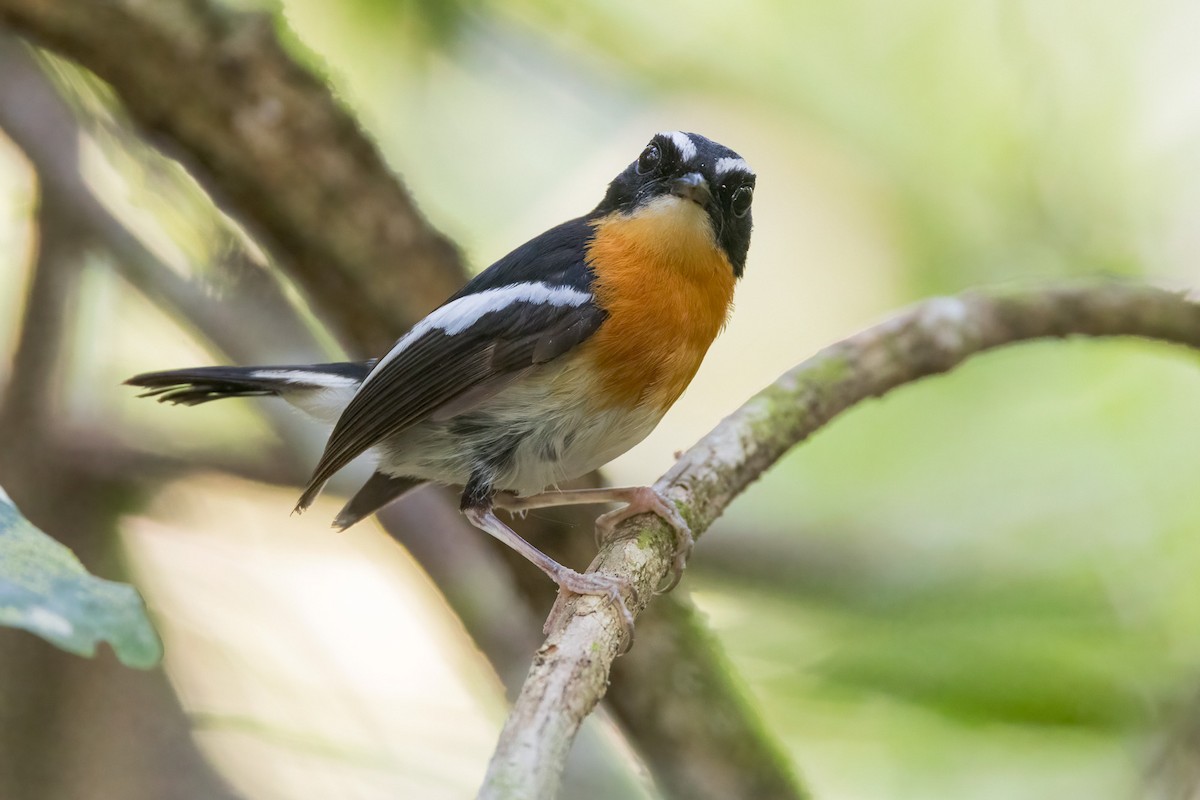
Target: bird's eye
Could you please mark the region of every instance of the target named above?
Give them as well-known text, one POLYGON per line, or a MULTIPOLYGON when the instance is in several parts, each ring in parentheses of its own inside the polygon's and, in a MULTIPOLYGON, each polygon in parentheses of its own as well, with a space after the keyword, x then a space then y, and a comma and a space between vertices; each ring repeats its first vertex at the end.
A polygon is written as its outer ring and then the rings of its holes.
POLYGON ((749 211, 753 195, 753 188, 748 186, 742 186, 733 194, 731 205, 733 216, 740 218, 745 216, 749 211))
POLYGON ((640 156, 637 163, 637 170, 638 174, 644 174, 653 170, 658 166, 661 160, 661 151, 658 145, 652 143, 647 146, 640 156))

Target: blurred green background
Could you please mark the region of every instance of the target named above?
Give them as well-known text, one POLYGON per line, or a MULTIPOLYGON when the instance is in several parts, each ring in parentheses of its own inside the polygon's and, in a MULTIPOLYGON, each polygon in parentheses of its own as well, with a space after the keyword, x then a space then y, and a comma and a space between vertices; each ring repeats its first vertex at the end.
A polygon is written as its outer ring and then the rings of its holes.
MULTIPOLYGON (((1138 276, 1180 290, 1200 285, 1200 6, 1187 0, 808 2, 721 3, 509 0, 288 0, 273 7, 297 56, 325 77, 360 118, 434 223, 456 239, 476 270, 549 225, 586 211, 656 130, 695 130, 738 150, 758 172, 754 239, 734 318, 684 398, 652 437, 608 470, 614 483, 650 483, 681 450, 786 368, 918 298, 984 284, 1021 284, 1086 275, 1138 276)), ((1200 686, 1200 358, 1140 341, 1033 344, 1000 352, 851 411, 758 482, 701 542, 684 584, 716 629, 744 684, 819 799, 1191 796, 1178 783, 1200 756, 1178 748, 1200 686)), ((123 546, 166 640, 168 671, 206 751, 246 797, 467 797, 477 786, 505 709, 499 684, 422 575, 368 525, 337 538, 324 530, 333 504, 289 519, 292 492, 216 476, 175 483, 126 521, 123 546)), ((131 373, 209 361, 187 333, 96 263, 86 273, 65 405, 72 425, 102 424, 166 452, 252 452, 273 436, 250 402, 189 409, 154 407, 116 384, 131 373)), ((84 171, 105 203, 182 272, 204 275, 218 217, 177 171, 99 123, 84 144, 84 171)), ((0 145, 1 351, 14 344, 31 240, 34 178, 17 149, 0 145)))

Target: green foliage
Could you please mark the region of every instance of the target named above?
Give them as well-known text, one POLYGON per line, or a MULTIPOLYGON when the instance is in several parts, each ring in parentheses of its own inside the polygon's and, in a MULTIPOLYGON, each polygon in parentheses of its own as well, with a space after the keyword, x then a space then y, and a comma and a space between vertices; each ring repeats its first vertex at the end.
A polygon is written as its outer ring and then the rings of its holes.
POLYGON ((128 666, 143 669, 154 667, 162 657, 162 645, 148 618, 141 598, 133 587, 97 578, 89 574, 70 550, 37 529, 22 516, 5 493, 0 489, 0 625, 26 629, 68 652, 90 657, 94 655, 98 640, 108 641, 121 661, 128 666))

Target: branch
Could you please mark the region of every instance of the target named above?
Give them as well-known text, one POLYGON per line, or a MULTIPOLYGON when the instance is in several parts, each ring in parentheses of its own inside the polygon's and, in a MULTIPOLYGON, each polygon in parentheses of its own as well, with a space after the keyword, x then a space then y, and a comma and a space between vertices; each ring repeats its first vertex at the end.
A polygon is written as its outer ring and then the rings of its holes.
POLYGON ((44 195, 51 195, 76 224, 75 237, 110 251, 114 269, 157 304, 194 326, 219 349, 235 358, 247 354, 244 342, 253 342, 254 352, 274 359, 319 353, 318 342, 289 303, 274 273, 257 265, 231 234, 214 270, 221 275, 221 295, 218 302, 210 285, 182 275, 165 264, 102 205, 84 180, 79 167, 79 145, 86 135, 69 107, 39 67, 30 47, 0 30, 0 97, 0 126, 32 163, 44 195))
POLYGON ((399 331, 409 326, 459 288, 466 277, 452 244, 421 217, 411 198, 389 172, 375 146, 317 78, 286 55, 268 14, 230 11, 206 0, 0 0, 0 22, 74 59, 110 83, 136 121, 160 144, 185 161, 204 185, 286 265, 320 311, 353 351, 375 353, 390 345, 399 331))
POLYGON ((1176 706, 1165 715, 1167 721, 1154 737, 1158 740, 1152 745, 1157 752, 1143 778, 1143 788, 1139 795, 1150 800, 1186 800, 1200 796, 1200 694, 1176 700, 1176 706))
POLYGON ((638 754, 650 767, 657 787, 664 797, 694 800, 726 800, 730 798, 755 798, 759 800, 798 800, 810 796, 795 773, 791 760, 747 699, 719 642, 690 601, 683 594, 660 598, 639 618, 637 648, 612 666, 612 685, 605 701, 635 744, 638 754))
MULTIPOLYGON (((734 796, 786 800, 808 796, 778 740, 763 723, 753 702, 730 676, 733 672, 721 645, 683 593, 663 596, 645 610, 638 622, 638 646, 615 664, 604 703, 650 773, 662 797, 692 800, 725 800, 734 796), (689 691, 679 692, 680 676, 685 676, 689 691)), ((586 565, 596 554, 591 531, 596 512, 587 506, 565 506, 513 521, 516 531, 562 564, 586 565)), ((508 563, 512 575, 531 608, 548 608, 555 598, 554 587, 539 570, 509 548, 495 543, 494 550, 508 563)), ((515 699, 528 668, 528 655, 537 644, 525 645, 523 638, 520 674, 506 684, 515 699)), ((572 752, 568 776, 583 745, 582 739, 572 752)), ((564 784, 562 796, 573 797, 564 784)))
MULTIPOLYGON (((700 440, 655 485, 676 504, 699 537, 744 488, 789 450, 853 405, 924 377, 946 372, 977 353, 1012 343, 1044 338, 1133 336, 1200 348, 1200 305, 1161 289, 1134 285, 1104 284, 1037 291, 969 294, 926 301, 893 318, 823 350, 767 387, 700 440)), ((561 615, 538 652, 522 690, 506 722, 479 796, 486 799, 542 798, 554 795, 565 759, 578 726, 604 694, 612 664, 622 645, 618 614, 597 597, 571 599, 567 614, 561 615)), ((621 526, 622 537, 605 545, 592 563, 593 570, 627 578, 643 600, 629 609, 638 614, 670 567, 673 536, 661 521, 645 514, 621 526)))
POLYGON ((13 356, 12 368, 0 402, 0 427, 7 448, 19 452, 25 447, 30 447, 53 426, 52 422, 57 414, 56 401, 62 369, 63 352, 70 330, 84 244, 75 229, 74 220, 53 193, 43 192, 37 210, 37 256, 32 269, 19 336, 13 356))

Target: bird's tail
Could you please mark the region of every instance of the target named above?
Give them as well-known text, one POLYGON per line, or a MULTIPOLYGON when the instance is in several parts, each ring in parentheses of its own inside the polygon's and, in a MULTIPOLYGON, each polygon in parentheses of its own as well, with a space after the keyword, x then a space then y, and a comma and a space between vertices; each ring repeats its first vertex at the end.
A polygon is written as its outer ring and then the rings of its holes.
POLYGON ((159 401, 187 405, 196 405, 228 397, 261 396, 280 396, 303 407, 309 404, 304 401, 315 395, 352 395, 369 373, 375 361, 292 366, 228 367, 203 367, 145 373, 129 378, 124 383, 147 390, 139 396, 153 397, 159 401))

